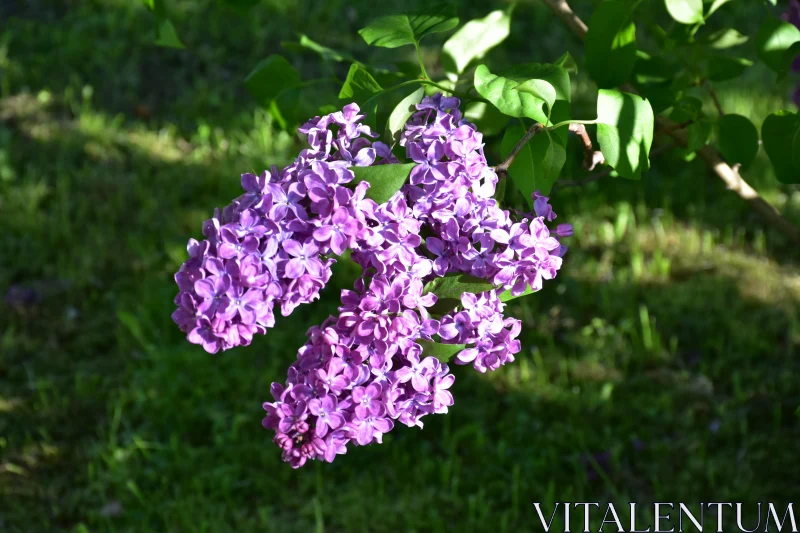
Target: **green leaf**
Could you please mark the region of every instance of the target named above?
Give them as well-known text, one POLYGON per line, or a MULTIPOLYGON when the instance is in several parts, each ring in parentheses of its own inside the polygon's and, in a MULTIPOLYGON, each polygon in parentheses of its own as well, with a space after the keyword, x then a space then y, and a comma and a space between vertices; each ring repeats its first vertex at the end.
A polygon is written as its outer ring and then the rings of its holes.
POLYGON ((514 90, 527 93, 545 101, 548 106, 548 112, 554 105, 557 97, 555 89, 550 83, 544 80, 535 79, 523 82, 514 88, 514 90))
POLYGON ((569 52, 565 52, 559 59, 554 62, 554 64, 563 68, 570 74, 578 74, 578 66, 574 58, 569 52))
POLYGON ((712 128, 712 124, 706 118, 695 121, 687 127, 687 150, 691 151, 695 151, 700 149, 707 144, 712 128))
POLYGON ((620 85, 628 80, 636 61, 636 55, 637 49, 634 23, 630 19, 630 9, 624 2, 615 0, 608 0, 601 3, 595 11, 590 21, 589 28, 585 41, 585 58, 587 71, 600 88, 608 88, 620 85))
POLYGON ((368 45, 390 48, 395 48, 410 44, 418 44, 421 39, 428 34, 450 30, 458 25, 458 19, 454 14, 454 10, 447 8, 413 14, 395 15, 382 17, 373 21, 367 26, 358 32, 368 45))
POLYGON ((155 44, 159 46, 180 49, 186 48, 179 38, 175 29, 170 20, 165 18, 157 21, 156 37, 155 44))
POLYGON ((482 102, 470 102, 464 110, 464 117, 477 126, 478 131, 482 132, 485 137, 498 135, 504 130, 510 119, 493 105, 482 102))
POLYGON ((472 20, 467 23, 448 39, 443 48, 443 65, 446 72, 459 76, 469 65, 473 61, 482 59, 488 51, 498 45, 507 38, 510 32, 510 10, 498 10, 490 13, 485 18, 472 20))
POLYGON ((463 344, 445 344, 422 340, 415 341, 423 348, 423 357, 431 356, 443 363, 448 361, 467 347, 463 344))
POLYGON ((300 75, 286 59, 279 55, 271 55, 260 62, 244 81, 245 86, 250 93, 261 105, 268 106, 278 95, 281 91, 299 86, 301 82, 300 75))
POLYGON ((745 169, 749 166, 757 155, 759 147, 759 134, 755 125, 747 118, 741 115, 733 114, 726 114, 719 119, 718 126, 718 143, 719 149, 728 163, 733 164, 740 163, 745 169))
POLYGON ((682 24, 703 24, 703 0, 663 0, 671 17, 682 24))
POLYGON ((555 65, 539 64, 527 64, 517 66, 506 71, 501 75, 492 74, 485 65, 478 66, 475 72, 474 85, 479 94, 488 100, 506 115, 519 118, 525 117, 546 124, 548 117, 548 110, 544 99, 525 92, 514 90, 521 84, 532 79, 544 80, 554 88, 556 93, 556 102, 550 115, 551 121, 558 122, 569 119, 570 83, 569 76, 563 68, 555 65))
POLYGON ((739 77, 748 67, 752 66, 753 62, 743 58, 737 58, 725 56, 719 56, 717 55, 710 58, 708 64, 708 79, 712 81, 725 81, 739 77))
POLYGON ((523 293, 517 296, 512 295, 510 289, 504 291, 498 295, 500 300, 503 302, 507 302, 514 299, 535 293, 534 292, 529 285, 528 285, 523 293))
MULTIPOLYGON (((566 159, 566 152, 562 143, 566 141, 554 136, 554 142, 558 148, 551 147, 551 141, 545 133, 539 133, 530 140, 518 153, 508 171, 509 175, 520 192, 525 198, 530 208, 533 207, 532 193, 538 189, 542 194, 547 195, 555 182, 566 159)), ((507 128, 501 143, 501 155, 504 159, 527 132, 520 126, 512 126, 507 128)))
POLYGON ((725 49, 734 47, 746 43, 749 38, 733 28, 725 28, 713 33, 706 38, 699 41, 699 42, 708 44, 715 49, 725 49))
POLYGON ((607 163, 618 172, 620 176, 630 179, 639 179, 643 171, 649 170, 649 151, 652 144, 654 121, 653 111, 648 101, 638 96, 613 90, 600 89, 598 96, 597 110, 598 114, 597 136, 599 145, 607 163))
POLYGON ((692 96, 685 96, 674 106, 672 111, 670 114, 670 119, 679 123, 696 120, 702 115, 703 102, 699 98, 692 96))
POLYGON ((674 20, 680 23, 690 25, 704 23, 703 8, 703 4, 702 0, 665 0, 667 10, 674 20))
POLYGON ((416 106, 422 99, 425 93, 424 88, 420 87, 404 98, 393 110, 388 119, 386 128, 385 137, 390 146, 399 140, 399 134, 411 116, 417 111, 416 106))
POLYGON ((731 1, 732 0, 714 0, 714 1, 711 5, 705 18, 709 17, 725 4, 731 1))
POLYGON ((365 116, 364 123, 374 128, 377 123, 377 98, 371 98, 381 93, 383 89, 372 76, 369 72, 359 65, 353 64, 350 68, 347 76, 339 94, 339 99, 346 101, 348 103, 355 102, 361 107, 361 111, 365 116))
POLYGON ((351 55, 347 53, 338 51, 317 43, 304 34, 301 34, 299 42, 295 43, 282 43, 282 46, 289 48, 297 48, 301 50, 308 50, 318 54, 324 61, 339 62, 347 62, 357 64, 363 67, 365 65, 357 60, 351 55))
POLYGON ((764 148, 774 168, 777 179, 784 183, 800 183, 800 138, 800 115, 784 110, 769 115, 763 123, 761 134, 764 148))
POLYGON ((407 164, 390 164, 365 167, 352 167, 350 168, 356 176, 351 185, 356 185, 365 180, 371 184, 365 196, 380 204, 387 202, 404 184, 416 163, 409 163, 407 164))
POLYGON ((795 54, 792 46, 800 40, 800 29, 787 22, 770 17, 760 25, 755 39, 758 56, 768 67, 780 75, 784 74, 788 71, 795 54))
POLYGON ((466 274, 462 273, 455 273, 434 279, 426 284, 423 289, 423 294, 432 293, 436 294, 438 299, 453 299, 460 300, 462 294, 467 293, 479 294, 493 289, 494 287, 489 281, 466 274))

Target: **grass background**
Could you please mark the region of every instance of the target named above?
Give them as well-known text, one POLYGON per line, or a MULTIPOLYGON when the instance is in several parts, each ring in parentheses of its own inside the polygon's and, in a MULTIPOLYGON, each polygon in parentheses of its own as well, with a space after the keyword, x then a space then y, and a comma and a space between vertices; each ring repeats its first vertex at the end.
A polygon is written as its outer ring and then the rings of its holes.
MULTIPOLYGON (((800 495, 798 349, 800 345, 800 256, 696 161, 686 161, 671 151, 653 157, 653 168, 641 182, 608 179, 555 193, 552 202, 561 218, 576 225, 562 274, 537 295, 513 302, 511 312, 525 321, 518 362, 485 376, 456 367, 455 404, 449 415, 428 417, 423 432, 399 426, 379 445, 354 449, 331 464, 310 464, 297 472, 285 465, 260 422, 271 382, 282 380, 307 327, 333 311, 350 273, 338 272, 316 306, 303 306, 250 347, 212 356, 187 343, 170 319, 175 288, 172 276, 185 257, 185 244, 211 212, 238 194, 240 172, 288 162, 300 147, 298 140, 278 130, 243 90, 242 80, 265 55, 282 51, 306 77, 343 75, 347 65, 324 64, 316 56, 282 50, 280 43, 301 34, 380 65, 413 53, 412 49, 368 50, 355 32, 373 17, 419 4, 332 0, 264 1, 244 17, 208 0, 168 1, 186 51, 154 48, 151 14, 132 0, 5 0, 0 7, 0 288, 6 297, 0 303, 0 531, 367 531, 541 531, 531 502, 610 501, 627 508, 627 502, 784 502, 800 495)), ((493 64, 554 60, 567 49, 582 57, 580 45, 541 4, 523 2, 515 9, 511 38, 488 57, 493 64)), ((788 107, 789 84, 754 66, 744 79, 716 85, 726 111, 746 114, 758 125, 770 111, 788 107)), ((800 224, 800 188, 776 183, 763 149, 746 178, 793 221, 800 224)), ((764 12, 758 3, 741 0, 724 6, 708 30, 728 24, 751 36, 764 12)), ((575 116, 593 117, 594 88, 580 75, 575 82, 575 116)), ((505 3, 474 0, 458 3, 461 20, 482 16, 505 3)), ((437 39, 431 38, 423 50, 432 74, 438 71, 437 39)), ((652 0, 642 8, 646 16, 663 17, 663 3, 652 0)), ((588 20, 591 4, 578 2, 575 9, 588 20)))

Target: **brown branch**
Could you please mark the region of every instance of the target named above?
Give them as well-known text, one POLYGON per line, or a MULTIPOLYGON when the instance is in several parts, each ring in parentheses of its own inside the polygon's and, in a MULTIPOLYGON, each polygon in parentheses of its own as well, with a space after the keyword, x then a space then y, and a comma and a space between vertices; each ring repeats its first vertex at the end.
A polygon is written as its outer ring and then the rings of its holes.
POLYGON ((526 144, 544 128, 541 123, 535 123, 529 128, 525 134, 515 146, 504 161, 500 164, 494 167, 495 172, 496 172, 499 178, 507 175, 509 167, 511 166, 515 158, 526 144))
POLYGON ((725 115, 719 99, 717 94, 710 81, 706 79, 706 86, 708 91, 717 110, 720 117, 725 115))
POLYGON ((580 138, 583 145, 584 155, 583 166, 588 170, 593 170, 599 164, 601 165, 605 163, 605 160, 602 152, 594 151, 592 142, 585 127, 585 125, 576 123, 571 123, 568 130, 574 133, 580 138))
MULTIPOLYGON (((800 243, 800 230, 784 218, 776 208, 764 200, 731 166, 726 163, 718 152, 709 146, 705 146, 697 152, 711 170, 726 184, 727 188, 733 191, 743 199, 769 223, 795 243, 800 243)), ((586 24, 573 12, 566 0, 542 0, 564 23, 570 27, 577 37, 584 40, 588 31, 586 24)), ((656 127, 660 129, 669 129, 668 134, 680 144, 685 146, 687 139, 686 130, 675 127, 675 123, 663 117, 656 117, 656 127)), ((626 84, 621 88, 627 92, 637 92, 630 84, 626 84)))

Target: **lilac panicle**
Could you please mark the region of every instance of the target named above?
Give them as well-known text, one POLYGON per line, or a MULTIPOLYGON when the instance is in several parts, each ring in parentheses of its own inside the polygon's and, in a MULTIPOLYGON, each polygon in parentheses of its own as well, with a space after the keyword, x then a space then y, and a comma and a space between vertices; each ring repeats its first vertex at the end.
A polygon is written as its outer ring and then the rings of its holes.
POLYGON ((415 164, 406 185, 380 206, 365 196, 369 185, 364 181, 353 188, 351 167, 398 163, 387 145, 376 141, 353 103, 341 111, 310 120, 299 129, 310 145, 286 169, 242 176, 243 195, 203 225, 204 241, 189 241, 189 258, 176 275, 179 291, 173 317, 190 340, 212 353, 245 344, 275 324, 274 307, 287 317, 297 305, 314 301, 331 276, 332 255, 351 250, 351 259, 363 269, 352 290, 342 291, 339 313, 307 331, 308 340, 289 369, 286 384, 273 383, 263 426, 275 431, 274 442, 282 449, 283 459, 298 468, 311 459, 331 461, 349 447, 379 442, 397 423, 421 428, 426 414, 446 413, 455 400, 449 390, 455 381, 446 364, 423 353, 423 341, 467 345, 454 358, 455 364, 470 364, 480 372, 492 371, 511 361, 520 350, 521 321, 504 315, 503 290, 517 296, 528 290, 537 291, 558 273, 566 248, 560 240, 573 234, 571 224, 547 228, 556 217, 547 197, 533 193, 534 211, 514 218, 493 199, 498 177, 484 158, 482 135, 460 115, 458 99, 438 95, 424 98, 402 132, 400 144, 415 164), (481 294, 464 293, 458 306, 442 316, 430 316, 437 297, 423 290, 427 281, 453 273, 465 273, 487 280, 497 288, 481 294))

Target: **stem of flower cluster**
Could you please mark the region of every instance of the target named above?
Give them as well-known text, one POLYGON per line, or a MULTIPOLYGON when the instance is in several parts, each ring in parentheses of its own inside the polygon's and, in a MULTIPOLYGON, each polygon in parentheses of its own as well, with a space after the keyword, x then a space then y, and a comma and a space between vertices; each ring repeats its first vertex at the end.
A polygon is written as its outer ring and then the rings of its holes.
POLYGON ((505 176, 508 172, 509 167, 512 165, 515 158, 526 144, 536 135, 540 132, 545 129, 543 125, 537 122, 531 126, 502 163, 494 167, 494 169, 498 176, 505 176))

